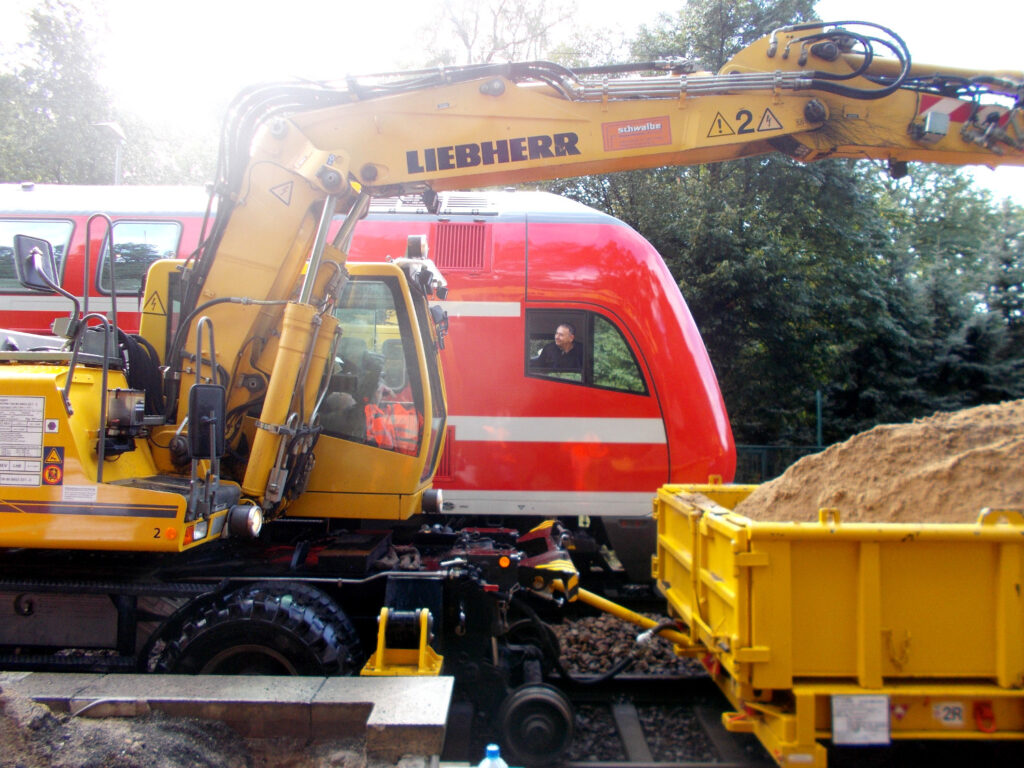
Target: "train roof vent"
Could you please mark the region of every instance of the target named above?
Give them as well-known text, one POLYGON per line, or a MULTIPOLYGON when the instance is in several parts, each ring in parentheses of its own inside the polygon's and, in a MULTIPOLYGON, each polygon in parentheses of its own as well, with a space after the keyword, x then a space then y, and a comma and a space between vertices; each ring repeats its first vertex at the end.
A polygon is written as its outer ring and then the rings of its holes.
POLYGON ((497 215, 499 212, 497 204, 494 200, 484 195, 453 192, 442 195, 441 206, 441 214, 484 215, 497 215))
POLYGON ((427 211, 420 195, 404 195, 400 196, 372 198, 370 210, 373 213, 426 213, 427 211))
POLYGON ((480 222, 442 222, 437 223, 434 249, 432 254, 434 261, 441 270, 458 271, 480 271, 489 268, 486 245, 487 235, 486 223, 480 222))

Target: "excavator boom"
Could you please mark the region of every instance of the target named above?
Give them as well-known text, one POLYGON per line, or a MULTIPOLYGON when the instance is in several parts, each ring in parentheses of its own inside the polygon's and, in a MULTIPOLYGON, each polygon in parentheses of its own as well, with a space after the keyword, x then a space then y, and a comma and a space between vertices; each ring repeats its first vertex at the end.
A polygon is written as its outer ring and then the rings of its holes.
POLYGON ((531 63, 459 68, 366 87, 353 83, 343 90, 329 92, 338 105, 293 116, 291 133, 279 127, 259 142, 267 151, 301 155, 307 174, 329 166, 375 190, 484 186, 664 165, 700 164, 779 151, 805 161, 841 157, 988 165, 1024 163, 1024 118, 1019 105, 1024 79, 1022 73, 973 71, 914 64, 900 38, 879 28, 891 38, 884 42, 849 28, 807 25, 779 30, 742 50, 716 74, 696 73, 586 77, 549 63, 531 63))

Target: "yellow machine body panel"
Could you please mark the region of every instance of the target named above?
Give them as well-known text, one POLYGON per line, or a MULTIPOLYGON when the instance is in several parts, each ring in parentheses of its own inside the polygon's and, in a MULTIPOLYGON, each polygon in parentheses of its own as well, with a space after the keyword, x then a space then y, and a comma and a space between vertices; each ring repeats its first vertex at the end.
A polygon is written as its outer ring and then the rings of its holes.
POLYGON ((163 259, 152 262, 146 275, 145 290, 140 316, 140 335, 147 339, 154 348, 159 359, 165 359, 170 337, 174 332, 180 298, 172 294, 171 287, 172 281, 179 279, 182 271, 182 261, 174 259, 163 259))
MULTIPOLYGON (((103 482, 98 482, 97 444, 100 404, 103 394, 101 369, 77 366, 68 395, 71 413, 66 410, 62 396, 68 370, 66 366, 10 363, 0 366, 4 394, 0 401, 6 428, 0 451, 0 482, 3 486, 3 499, 0 503, 0 547, 73 548, 177 552, 196 544, 195 532, 187 532, 185 521, 186 499, 182 494, 131 485, 134 480, 155 476, 156 470, 146 440, 135 440, 134 449, 111 457, 102 464, 103 482)), ((108 372, 107 390, 127 387, 119 371, 108 372)), ((205 530, 218 529, 218 524, 210 520, 205 530)))
POLYGON ((429 483, 418 484, 423 472, 424 455, 411 456, 325 435, 318 441, 316 449, 317 462, 304 495, 295 501, 289 508, 289 517, 335 517, 392 520, 406 519, 422 511, 418 495, 395 494, 392 489, 403 487, 419 488, 428 487, 429 483), (350 468, 348 472, 338 472, 338 467, 350 468))

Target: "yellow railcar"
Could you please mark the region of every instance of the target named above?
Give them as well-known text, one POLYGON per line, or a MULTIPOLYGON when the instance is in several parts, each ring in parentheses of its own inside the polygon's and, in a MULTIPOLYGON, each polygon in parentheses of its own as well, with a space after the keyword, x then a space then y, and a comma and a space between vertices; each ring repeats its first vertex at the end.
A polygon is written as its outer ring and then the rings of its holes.
POLYGON ((778 762, 826 765, 826 750, 818 741, 828 739, 837 745, 888 744, 895 739, 1024 739, 1024 516, 1013 510, 983 510, 975 524, 843 523, 837 510, 821 510, 817 522, 760 522, 735 513, 729 509, 753 491, 753 486, 663 486, 654 502, 659 534, 653 572, 673 614, 685 625, 680 648, 700 658, 737 710, 723 717, 729 730, 755 733, 778 762))

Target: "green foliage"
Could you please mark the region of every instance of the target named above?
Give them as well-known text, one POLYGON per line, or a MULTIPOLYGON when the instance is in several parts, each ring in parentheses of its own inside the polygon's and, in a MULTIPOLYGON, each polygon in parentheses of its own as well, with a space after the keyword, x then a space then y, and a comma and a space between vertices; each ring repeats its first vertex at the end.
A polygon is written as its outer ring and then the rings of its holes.
POLYGON ((0 77, 0 181, 17 182, 28 180, 43 183, 109 184, 115 180, 115 154, 121 150, 121 181, 137 184, 200 183, 212 177, 216 148, 213 137, 201 139, 158 129, 128 115, 118 113, 98 78, 99 64, 94 32, 87 20, 97 15, 91 10, 88 18, 72 0, 42 0, 30 14, 29 40, 16 51, 0 49, 10 63, 0 77), (122 141, 107 125, 118 124, 126 138, 122 141))
POLYGON ((990 274, 986 300, 990 311, 999 315, 1007 330, 1011 347, 1024 350, 1024 210, 1005 201, 995 212, 993 225, 985 249, 990 274))
POLYGON ((0 140, 0 176, 5 181, 29 180, 60 183, 92 183, 109 182, 114 164, 114 144, 95 125, 111 120, 109 98, 97 79, 98 63, 93 51, 92 35, 81 12, 69 0, 44 0, 31 13, 31 41, 23 47, 18 57, 19 65, 14 72, 0 76, 0 84, 5 112, 0 140))
POLYGON ((624 338, 608 321, 599 316, 595 316, 593 344, 593 383, 597 386, 630 392, 641 393, 645 391, 642 375, 624 338))
POLYGON ((676 15, 661 14, 657 26, 642 26, 632 46, 632 53, 636 59, 643 60, 667 56, 678 56, 689 59, 708 71, 717 71, 738 51, 779 26, 816 19, 813 0, 689 0, 676 15))

